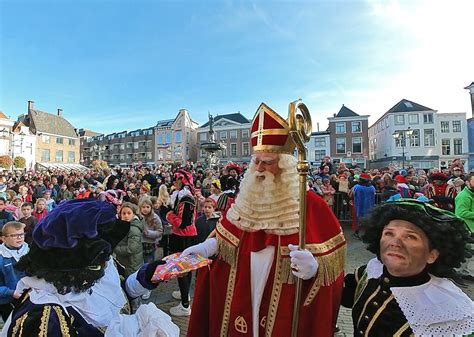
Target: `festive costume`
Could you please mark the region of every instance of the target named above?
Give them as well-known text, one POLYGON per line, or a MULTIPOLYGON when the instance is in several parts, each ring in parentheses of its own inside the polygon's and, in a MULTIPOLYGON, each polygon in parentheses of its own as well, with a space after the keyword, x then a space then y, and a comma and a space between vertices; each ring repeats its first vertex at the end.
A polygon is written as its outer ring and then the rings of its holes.
POLYGON ((116 336, 131 337, 153 328, 157 336, 179 336, 179 330, 166 314, 151 306, 139 310, 144 316, 139 318, 134 315, 119 315, 129 310, 128 298, 135 298, 156 287, 150 280, 158 262, 145 265, 126 279, 121 279, 116 265, 111 257, 112 251, 129 230, 130 224, 116 219, 115 207, 107 203, 90 200, 79 199, 62 203, 35 227, 30 251, 17 263, 17 268, 24 271, 28 277, 21 278, 16 290, 24 294, 15 304, 15 309, 5 324, 0 336, 82 336, 87 337, 104 336, 116 336), (161 327, 154 327, 155 322, 161 327))
POLYGON ((431 175, 430 179, 431 181, 438 180, 445 182, 440 185, 432 183, 429 185, 426 196, 430 199, 434 200, 437 206, 444 209, 450 210, 454 210, 454 200, 456 196, 456 190, 453 185, 446 184, 448 179, 447 176, 441 173, 436 173, 431 175))
MULTIPOLYGON (((267 336, 291 336, 292 309, 295 298, 296 278, 290 265, 290 244, 298 244, 299 204, 297 198, 284 195, 272 205, 262 205, 260 200, 255 201, 259 206, 249 204, 242 196, 246 183, 246 177, 241 183, 241 192, 216 228, 216 238, 207 240, 202 245, 216 241, 218 254, 210 269, 202 268, 198 276, 188 333, 188 337, 267 336)), ((341 294, 346 245, 339 223, 324 200, 311 192, 307 192, 307 219, 306 248, 320 266, 314 276, 302 281, 302 293, 298 326, 298 337, 311 336, 326 337, 333 336, 341 294)), ((294 147, 288 134, 288 123, 262 103, 252 124, 252 144, 255 151, 292 153, 294 147)), ((292 169, 281 173, 280 180, 284 176, 297 177, 296 164, 292 169)), ((293 181, 297 188, 297 179, 293 181)))

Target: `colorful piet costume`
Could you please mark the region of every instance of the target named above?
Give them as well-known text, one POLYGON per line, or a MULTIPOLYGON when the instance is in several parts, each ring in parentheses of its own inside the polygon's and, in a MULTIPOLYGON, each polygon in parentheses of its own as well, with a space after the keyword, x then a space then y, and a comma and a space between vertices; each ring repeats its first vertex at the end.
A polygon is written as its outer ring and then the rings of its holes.
MULTIPOLYGON (((296 278, 290 266, 290 244, 298 245, 299 215, 298 184, 295 158, 291 156, 295 147, 289 135, 289 123, 262 102, 252 122, 251 139, 254 152, 279 153, 281 173, 275 180, 276 186, 283 187, 280 193, 276 190, 269 191, 269 200, 254 200, 246 196, 255 193, 248 185, 254 169, 252 163, 240 185, 241 190, 235 201, 216 228, 216 237, 205 241, 215 240, 217 256, 210 269, 204 268, 199 272, 188 333, 188 337, 248 336, 276 336, 287 337, 291 335, 292 314, 295 297, 296 278), (282 169, 283 161, 288 164, 282 169)), ((307 220, 306 246, 310 258, 316 261, 319 266, 314 276, 302 281, 302 293, 297 336, 311 336, 326 337, 333 336, 342 290, 346 245, 339 223, 323 199, 313 193, 307 193, 307 220)))
POLYGON ((15 308, 5 324, 0 336, 45 336, 50 337, 63 336, 82 336, 86 337, 111 336, 133 337, 144 331, 152 331, 159 336, 179 336, 179 328, 173 324, 168 316, 159 310, 152 304, 141 306, 134 315, 120 315, 130 312, 128 299, 135 298, 156 287, 150 281, 156 267, 160 262, 146 264, 126 279, 120 277, 116 264, 111 256, 113 249, 127 233, 130 227, 130 223, 117 220, 115 207, 107 203, 88 199, 78 199, 62 203, 35 227, 31 249, 18 263, 18 269, 24 271, 27 276, 18 281, 17 290, 23 294, 15 304, 15 308))

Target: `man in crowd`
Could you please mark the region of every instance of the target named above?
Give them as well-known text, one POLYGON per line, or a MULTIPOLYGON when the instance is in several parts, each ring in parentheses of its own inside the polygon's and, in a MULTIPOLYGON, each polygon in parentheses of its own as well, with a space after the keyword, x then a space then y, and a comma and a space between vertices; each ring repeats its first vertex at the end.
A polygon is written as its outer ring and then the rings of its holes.
POLYGON ((418 201, 405 199, 394 202, 387 202, 374 209, 367 222, 363 241, 368 244, 367 249, 377 256, 351 274, 346 275, 342 304, 352 309, 355 336, 453 336, 468 335, 474 331, 474 304, 464 293, 449 280, 445 278, 454 275, 454 270, 468 255, 466 243, 471 237, 463 221, 452 213, 418 201))
POLYGON ((307 213, 306 250, 298 250, 299 212, 299 191, 296 159, 292 156, 295 146, 289 133, 288 123, 262 102, 254 118, 251 131, 254 154, 250 167, 240 185, 240 191, 234 203, 216 228, 216 236, 186 250, 183 254, 198 253, 208 257, 218 255, 209 270, 205 268, 199 272, 188 333, 191 337, 244 336, 290 336, 296 278, 302 279, 302 292, 297 337, 310 336, 326 337, 333 336, 341 292, 346 244, 339 223, 324 200, 312 192, 307 192, 307 213))
MULTIPOLYGON (((457 216, 463 219, 469 228, 471 235, 474 230, 474 173, 471 173, 465 180, 466 185, 464 189, 457 195, 455 201, 456 207, 455 212, 457 216)), ((462 266, 460 271, 461 273, 461 277, 470 281, 474 281, 474 260, 471 256, 462 266)))

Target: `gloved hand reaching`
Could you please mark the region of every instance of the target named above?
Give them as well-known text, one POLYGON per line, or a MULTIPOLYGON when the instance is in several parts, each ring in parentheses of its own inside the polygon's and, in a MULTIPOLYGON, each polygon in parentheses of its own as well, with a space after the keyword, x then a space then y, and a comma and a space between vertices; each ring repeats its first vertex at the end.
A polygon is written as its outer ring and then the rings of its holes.
POLYGON ((299 250, 299 246, 295 245, 289 244, 288 247, 290 251, 291 265, 293 275, 304 280, 307 280, 315 276, 317 272, 319 266, 317 260, 313 257, 312 253, 307 250, 299 250))
POLYGON ((201 243, 187 248, 182 252, 181 256, 186 256, 192 253, 201 255, 206 258, 210 258, 209 257, 217 254, 218 253, 218 249, 217 240, 214 238, 210 238, 205 240, 205 241, 201 243))
POLYGON ((145 288, 150 290, 155 289, 158 285, 158 283, 152 283, 151 280, 157 266, 160 265, 166 264, 166 262, 162 260, 158 260, 153 262, 145 264, 140 268, 137 274, 137 279, 141 285, 145 288))

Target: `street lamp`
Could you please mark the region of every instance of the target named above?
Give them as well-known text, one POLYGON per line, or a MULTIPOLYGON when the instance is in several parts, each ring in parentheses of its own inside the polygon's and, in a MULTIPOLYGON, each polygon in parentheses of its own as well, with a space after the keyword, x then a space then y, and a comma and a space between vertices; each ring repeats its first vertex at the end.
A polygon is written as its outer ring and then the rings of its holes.
POLYGON ((405 151, 407 136, 409 137, 413 134, 414 130, 409 127, 405 130, 399 130, 395 131, 392 135, 395 140, 395 141, 399 141, 402 147, 402 155, 403 161, 402 168, 405 169, 405 151))

